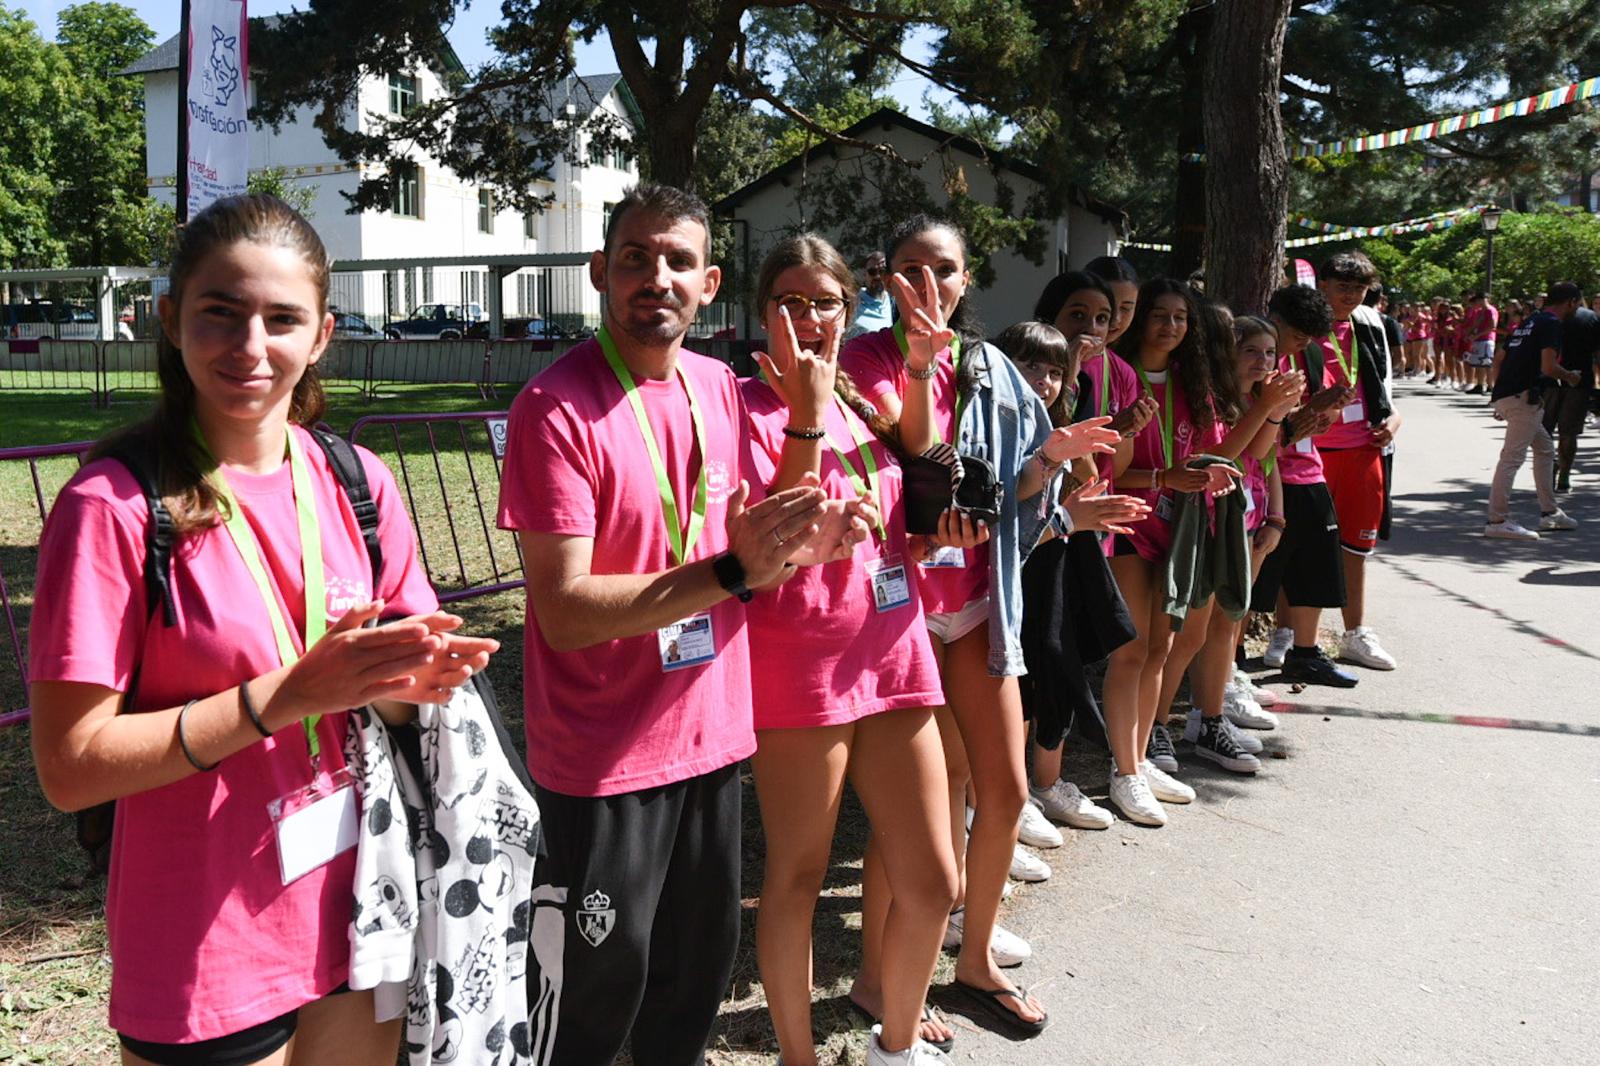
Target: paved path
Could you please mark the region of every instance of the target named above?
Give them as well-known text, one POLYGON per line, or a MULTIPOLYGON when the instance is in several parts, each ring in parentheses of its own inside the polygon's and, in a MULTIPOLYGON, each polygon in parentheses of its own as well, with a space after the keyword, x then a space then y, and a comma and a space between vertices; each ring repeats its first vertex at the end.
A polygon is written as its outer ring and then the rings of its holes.
MULTIPOLYGON (((1371 566, 1369 620, 1402 664, 1395 674, 1366 673, 1354 690, 1308 689, 1267 744, 1287 758, 1267 760, 1257 780, 1239 779, 1191 757, 1185 767, 1201 798, 1159 831, 1119 823, 1105 833, 1071 833, 1066 849, 1049 854, 1057 875, 1018 894, 1006 922, 1033 941, 1037 959, 1013 974, 1035 988, 1054 1014, 1051 1029, 1027 1044, 962 1029, 955 1060, 988 1064, 1233 1063, 1515 1064, 1600 1063, 1600 910, 1600 634, 1595 607, 1600 578, 1600 453, 1594 434, 1583 441, 1577 490, 1563 505, 1584 527, 1534 544, 1504 545, 1481 538, 1488 481, 1501 436, 1483 401, 1402 382, 1395 535, 1371 566), (1447 725, 1422 715, 1489 717, 1506 721, 1447 725)), ((1514 494, 1515 514, 1530 524, 1537 513, 1526 468, 1514 494)), ((1079 778, 1104 797, 1103 770, 1079 778)))

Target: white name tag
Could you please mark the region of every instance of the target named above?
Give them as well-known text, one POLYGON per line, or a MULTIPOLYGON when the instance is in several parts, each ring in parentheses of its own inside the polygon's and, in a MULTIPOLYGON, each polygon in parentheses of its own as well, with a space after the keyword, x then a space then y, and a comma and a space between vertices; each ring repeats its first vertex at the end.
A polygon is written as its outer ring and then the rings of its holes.
POLYGON ((274 822, 282 883, 286 886, 356 846, 359 820, 357 796, 347 769, 341 768, 336 774, 269 804, 269 814, 274 822))
POLYGON ((1366 421, 1364 402, 1358 401, 1343 408, 1341 417, 1342 423, 1351 423, 1362 422, 1366 421))
POLYGON ((869 568, 873 599, 877 612, 882 613, 909 605, 911 600, 906 569, 898 557, 887 557, 869 568))
POLYGON ((1175 512, 1174 498, 1169 494, 1164 493, 1157 499, 1154 511, 1156 516, 1162 520, 1169 522, 1173 519, 1175 512))
POLYGON ((1308 437, 1297 440, 1294 444, 1294 450, 1299 453, 1308 454, 1313 453, 1314 449, 1313 441, 1308 437))
POLYGON ((1256 507, 1252 491, 1246 487, 1243 491, 1244 503, 1244 515, 1247 516, 1253 513, 1256 507))
POLYGON ((663 670, 668 672, 703 664, 714 659, 716 653, 712 619, 710 613, 700 613, 663 627, 657 631, 658 645, 663 670))
POLYGON ((939 548, 927 561, 920 564, 925 568, 965 568, 965 554, 963 549, 951 546, 939 548))

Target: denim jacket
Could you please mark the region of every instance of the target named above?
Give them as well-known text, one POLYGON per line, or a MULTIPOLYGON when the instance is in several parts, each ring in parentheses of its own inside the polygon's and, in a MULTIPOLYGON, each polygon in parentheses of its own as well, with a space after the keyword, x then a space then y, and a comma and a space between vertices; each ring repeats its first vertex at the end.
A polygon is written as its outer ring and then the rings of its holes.
POLYGON ((1064 537, 1071 526, 1059 502, 1062 475, 1058 472, 1039 495, 1022 502, 1015 496, 1019 477, 1052 431, 1046 406, 1002 351, 986 343, 978 350, 963 354, 972 361, 977 391, 964 410, 958 430, 958 452, 988 460, 1005 489, 999 522, 990 534, 989 669, 992 676, 1018 676, 1026 673, 1021 645, 1022 598, 1021 575, 1023 563, 1049 527, 1064 537))

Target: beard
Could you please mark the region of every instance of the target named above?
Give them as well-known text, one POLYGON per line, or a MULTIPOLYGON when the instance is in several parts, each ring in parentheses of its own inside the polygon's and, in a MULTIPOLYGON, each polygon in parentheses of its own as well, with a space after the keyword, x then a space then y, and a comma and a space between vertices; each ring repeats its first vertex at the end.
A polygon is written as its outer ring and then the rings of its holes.
POLYGON ((649 346, 666 345, 683 338, 690 329, 694 315, 684 315, 685 307, 672 294, 653 298, 653 303, 664 304, 665 308, 652 308, 645 312, 645 317, 637 317, 637 310, 629 307, 627 316, 622 318, 620 324, 624 333, 637 343, 649 346), (664 309, 669 313, 664 317, 659 313, 664 309))

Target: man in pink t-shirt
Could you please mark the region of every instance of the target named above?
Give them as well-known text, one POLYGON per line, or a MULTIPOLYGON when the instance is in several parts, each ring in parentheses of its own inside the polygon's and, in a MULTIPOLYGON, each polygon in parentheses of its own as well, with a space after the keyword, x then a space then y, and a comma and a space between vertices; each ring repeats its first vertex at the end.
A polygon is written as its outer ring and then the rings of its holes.
POLYGON ((734 376, 726 365, 681 349, 696 312, 716 294, 721 274, 709 261, 709 217, 703 202, 676 189, 644 183, 613 208, 604 249, 593 254, 589 279, 606 298, 603 329, 528 384, 512 406, 498 524, 519 533, 527 576, 524 701, 529 766, 537 787, 546 848, 535 874, 535 905, 560 911, 560 923, 534 916, 531 1043, 565 1066, 601 1066, 613 1060, 631 1035, 636 1062, 698 1064, 730 976, 739 931, 740 791, 737 763, 754 752, 750 656, 741 600, 788 577, 825 517, 821 490, 806 485, 749 504, 748 418, 734 376))
POLYGON ((1493 363, 1499 317, 1498 309, 1489 301, 1488 293, 1479 291, 1471 294, 1463 327, 1467 344, 1465 359, 1472 381, 1468 394, 1483 395, 1490 390, 1489 374, 1493 363))

